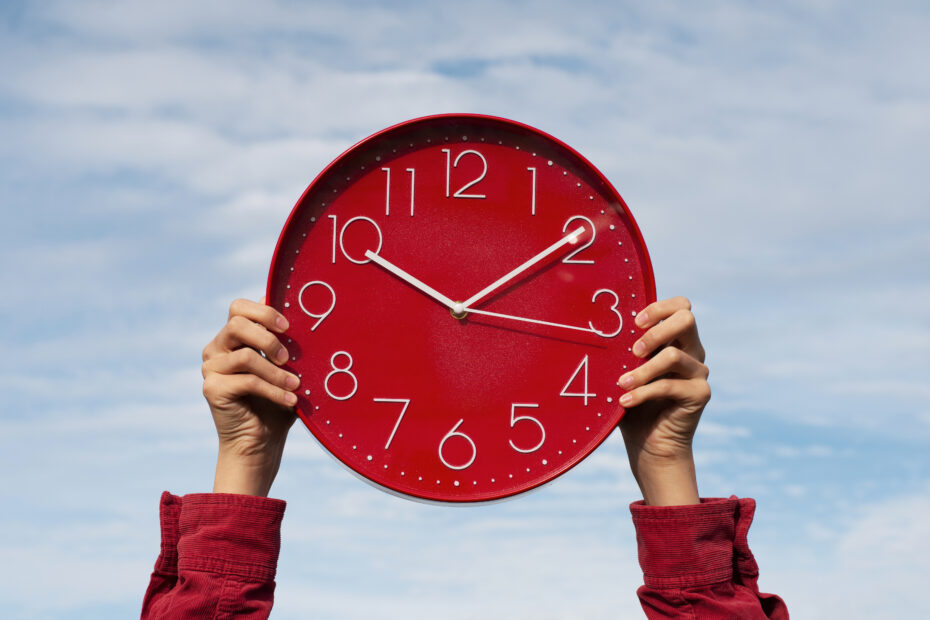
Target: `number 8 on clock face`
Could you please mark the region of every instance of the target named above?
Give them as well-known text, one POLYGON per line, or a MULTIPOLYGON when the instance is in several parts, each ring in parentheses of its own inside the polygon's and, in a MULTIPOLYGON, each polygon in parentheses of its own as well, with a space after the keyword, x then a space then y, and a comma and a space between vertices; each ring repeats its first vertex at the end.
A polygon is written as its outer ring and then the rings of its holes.
POLYGON ((537 487, 557 477, 585 458, 609 435, 623 415, 616 378, 640 363, 630 350, 639 335, 634 312, 655 300, 654 276, 642 237, 622 197, 585 158, 558 140, 529 126, 499 118, 475 115, 440 115, 405 122, 367 138, 341 155, 314 180, 296 204, 280 236, 270 270, 267 299, 288 318, 289 369, 301 376, 297 414, 322 446, 361 477, 383 489, 409 498, 445 502, 481 502, 506 498, 537 487))

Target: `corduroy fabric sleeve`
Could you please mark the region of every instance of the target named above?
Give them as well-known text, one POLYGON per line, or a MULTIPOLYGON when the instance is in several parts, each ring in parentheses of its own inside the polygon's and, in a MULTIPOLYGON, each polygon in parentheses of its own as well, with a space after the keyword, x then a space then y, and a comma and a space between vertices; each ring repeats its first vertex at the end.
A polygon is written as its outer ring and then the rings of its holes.
POLYGON ((650 619, 687 618, 712 619, 760 619, 787 620, 789 616, 784 602, 778 596, 760 593, 757 584, 759 572, 757 564, 749 548, 747 536, 755 510, 755 500, 731 498, 727 499, 702 499, 700 504, 687 506, 647 506, 641 501, 630 505, 637 536, 639 559, 644 575, 644 585, 636 591, 646 615, 650 619))
POLYGON ((145 620, 163 620, 189 618, 232 618, 267 619, 273 605, 274 581, 280 545, 280 527, 286 504, 282 500, 233 494, 191 494, 180 498, 165 492, 161 499, 160 514, 162 539, 161 548, 143 603, 141 618, 145 620))

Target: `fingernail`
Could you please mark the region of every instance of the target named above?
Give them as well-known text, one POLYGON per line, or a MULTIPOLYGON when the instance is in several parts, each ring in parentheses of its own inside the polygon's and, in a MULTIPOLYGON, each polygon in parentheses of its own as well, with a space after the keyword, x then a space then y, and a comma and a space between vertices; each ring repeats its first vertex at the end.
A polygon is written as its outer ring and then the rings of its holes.
POLYGON ((644 311, 642 311, 636 315, 635 321, 636 325, 641 327, 647 324, 648 314, 644 311))
POLYGON ((293 390, 299 386, 299 380, 297 376, 291 374, 286 377, 285 383, 285 387, 289 390, 293 390))
POLYGON ((282 332, 287 330, 289 326, 287 319, 282 316, 278 316, 275 322, 277 328, 282 332))
POLYGON ((285 394, 284 400, 287 405, 292 406, 297 403, 297 396, 293 393, 289 392, 285 394))
POLYGON ((633 353, 638 356, 642 356, 645 352, 646 348, 645 344, 641 341, 637 341, 633 347, 633 353))
POLYGON ((279 349, 275 356, 276 360, 280 363, 286 362, 288 359, 288 352, 283 348, 279 349))
POLYGON ((627 373, 621 377, 618 383, 622 388, 627 389, 631 388, 635 382, 631 373, 627 373))
POLYGON ((621 405, 626 406, 628 406, 632 401, 632 396, 629 394, 624 394, 624 395, 620 397, 619 401, 621 405))

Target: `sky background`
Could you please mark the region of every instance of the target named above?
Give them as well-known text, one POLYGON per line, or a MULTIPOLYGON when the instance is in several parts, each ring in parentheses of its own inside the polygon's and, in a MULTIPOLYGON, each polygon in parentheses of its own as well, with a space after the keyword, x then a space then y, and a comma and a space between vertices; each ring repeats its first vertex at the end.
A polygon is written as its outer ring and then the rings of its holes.
MULTIPOLYGON (((715 391, 694 442, 702 496, 754 496, 759 506, 749 540, 761 567, 761 589, 783 595, 794 618, 892 618, 930 615, 925 580, 930 571, 930 75, 930 7, 920 2, 392 2, 6 2, 0 4, 0 387, 0 592, 5 618, 126 618, 136 616, 158 548, 158 494, 209 491, 217 441, 200 386, 200 351, 222 325, 232 298, 261 296, 278 233, 295 201, 317 173, 348 146, 385 126, 431 113, 472 112, 510 117, 549 132, 588 156, 630 204, 653 257, 659 296, 686 295, 693 300, 715 391)), ((634 590, 641 582, 628 503, 639 498, 618 433, 579 466, 543 490, 499 505, 458 509, 421 505, 374 491, 334 463, 299 425, 294 427, 273 495, 287 500, 275 618, 621 618, 641 614, 634 590)))

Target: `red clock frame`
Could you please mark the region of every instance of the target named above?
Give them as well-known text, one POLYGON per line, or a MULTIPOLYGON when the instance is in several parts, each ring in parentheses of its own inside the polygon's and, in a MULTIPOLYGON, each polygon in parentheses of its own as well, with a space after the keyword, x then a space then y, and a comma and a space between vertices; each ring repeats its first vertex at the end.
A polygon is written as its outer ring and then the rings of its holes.
POLYGON ((318 175, 295 205, 281 233, 270 268, 266 300, 290 320, 287 345, 293 356, 287 366, 301 377, 297 415, 323 447, 362 478, 387 491, 418 500, 465 503, 499 500, 541 486, 576 465, 606 439, 623 415, 617 377, 642 362, 629 351, 639 334, 632 317, 656 298, 654 276, 644 240, 625 202, 603 175, 580 154, 552 136, 519 122, 484 115, 448 114, 411 120, 380 131, 347 150, 318 175), (524 263, 548 248, 552 250, 529 267, 524 263), (468 311, 446 304, 465 301, 468 311), (521 265, 520 273, 499 282, 521 265))

